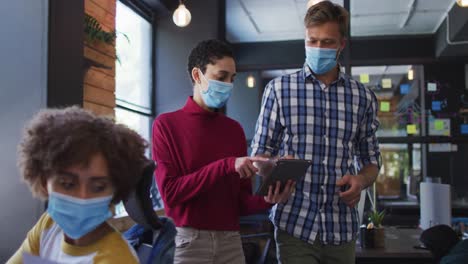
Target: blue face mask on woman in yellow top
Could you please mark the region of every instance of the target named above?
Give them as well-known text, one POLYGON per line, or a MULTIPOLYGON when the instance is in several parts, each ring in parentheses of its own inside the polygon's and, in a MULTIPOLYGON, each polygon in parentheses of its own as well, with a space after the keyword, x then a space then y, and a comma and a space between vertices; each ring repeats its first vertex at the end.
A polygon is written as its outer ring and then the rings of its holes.
POLYGON ((67 236, 73 239, 77 239, 82 237, 96 228, 105 221, 112 216, 109 206, 113 196, 111 195, 97 198, 85 199, 81 199, 55 192, 49 192, 48 208, 47 211, 51 217, 62 229, 67 236))
POLYGON ((224 106, 230 97, 233 87, 232 83, 223 82, 215 80, 208 80, 200 70, 200 75, 207 81, 208 85, 207 89, 205 91, 201 90, 201 95, 206 105, 211 108, 220 108, 224 106))

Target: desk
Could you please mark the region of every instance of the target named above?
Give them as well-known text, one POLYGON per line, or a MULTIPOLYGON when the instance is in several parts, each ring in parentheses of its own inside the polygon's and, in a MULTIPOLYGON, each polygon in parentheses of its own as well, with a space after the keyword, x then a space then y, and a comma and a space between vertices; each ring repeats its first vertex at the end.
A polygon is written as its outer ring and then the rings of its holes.
POLYGON ((419 238, 422 230, 418 229, 414 229, 389 227, 385 227, 385 248, 377 249, 368 249, 362 248, 357 242, 356 249, 356 263, 391 263, 395 264, 406 263, 433 263, 431 254, 428 250, 416 249, 413 247, 421 244, 419 238))

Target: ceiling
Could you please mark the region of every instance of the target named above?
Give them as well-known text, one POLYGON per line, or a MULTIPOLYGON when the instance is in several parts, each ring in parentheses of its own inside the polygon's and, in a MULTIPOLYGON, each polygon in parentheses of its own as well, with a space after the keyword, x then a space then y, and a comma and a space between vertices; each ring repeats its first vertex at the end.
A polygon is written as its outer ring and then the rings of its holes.
MULTIPOLYGON (((412 66, 413 65, 392 65, 390 66, 355 66, 351 68, 352 74, 354 76, 358 76, 362 74, 366 74, 376 76, 381 76, 379 77, 390 75, 406 75, 412 66)), ((261 72, 261 77, 265 79, 270 79, 287 74, 291 74, 301 69, 275 69, 273 70, 265 70, 261 72)), ((342 68, 343 73, 345 68, 342 68)))
MULTIPOLYGON (((351 36, 360 36, 396 35, 419 34, 430 34, 436 31, 446 16, 447 12, 454 4, 456 0, 350 0, 351 26, 351 36)), ((251 42, 260 42, 294 40, 304 39, 303 21, 308 0, 226 0, 226 39, 232 43, 251 42)), ((335 4, 343 5, 343 0, 332 0, 335 4)))

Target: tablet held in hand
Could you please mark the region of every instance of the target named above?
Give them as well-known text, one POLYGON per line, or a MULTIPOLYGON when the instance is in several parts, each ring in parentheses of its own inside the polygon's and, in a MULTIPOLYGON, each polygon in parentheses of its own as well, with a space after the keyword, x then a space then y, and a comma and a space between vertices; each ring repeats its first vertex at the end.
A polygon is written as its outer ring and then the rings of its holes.
POLYGON ((281 192, 288 180, 291 180, 297 182, 302 179, 305 175, 307 171, 312 164, 312 161, 308 160, 294 159, 269 159, 268 161, 262 162, 255 162, 254 165, 258 170, 257 174, 262 177, 262 183, 256 192, 257 195, 268 195, 268 190, 270 185, 275 186, 277 181, 281 181, 281 192))

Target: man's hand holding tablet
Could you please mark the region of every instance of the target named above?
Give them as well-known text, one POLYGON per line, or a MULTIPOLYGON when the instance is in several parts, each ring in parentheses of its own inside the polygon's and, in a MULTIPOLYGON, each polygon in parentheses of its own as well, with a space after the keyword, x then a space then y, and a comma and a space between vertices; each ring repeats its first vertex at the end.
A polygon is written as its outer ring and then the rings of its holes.
POLYGON ((276 196, 272 194, 280 193, 284 199, 280 199, 282 203, 287 200, 294 189, 295 183, 303 177, 304 177, 307 170, 311 165, 311 161, 305 160, 287 158, 283 159, 271 158, 266 161, 262 161, 254 162, 254 165, 258 170, 257 174, 262 177, 262 183, 256 193, 259 195, 264 195, 267 201, 267 197, 276 196))

